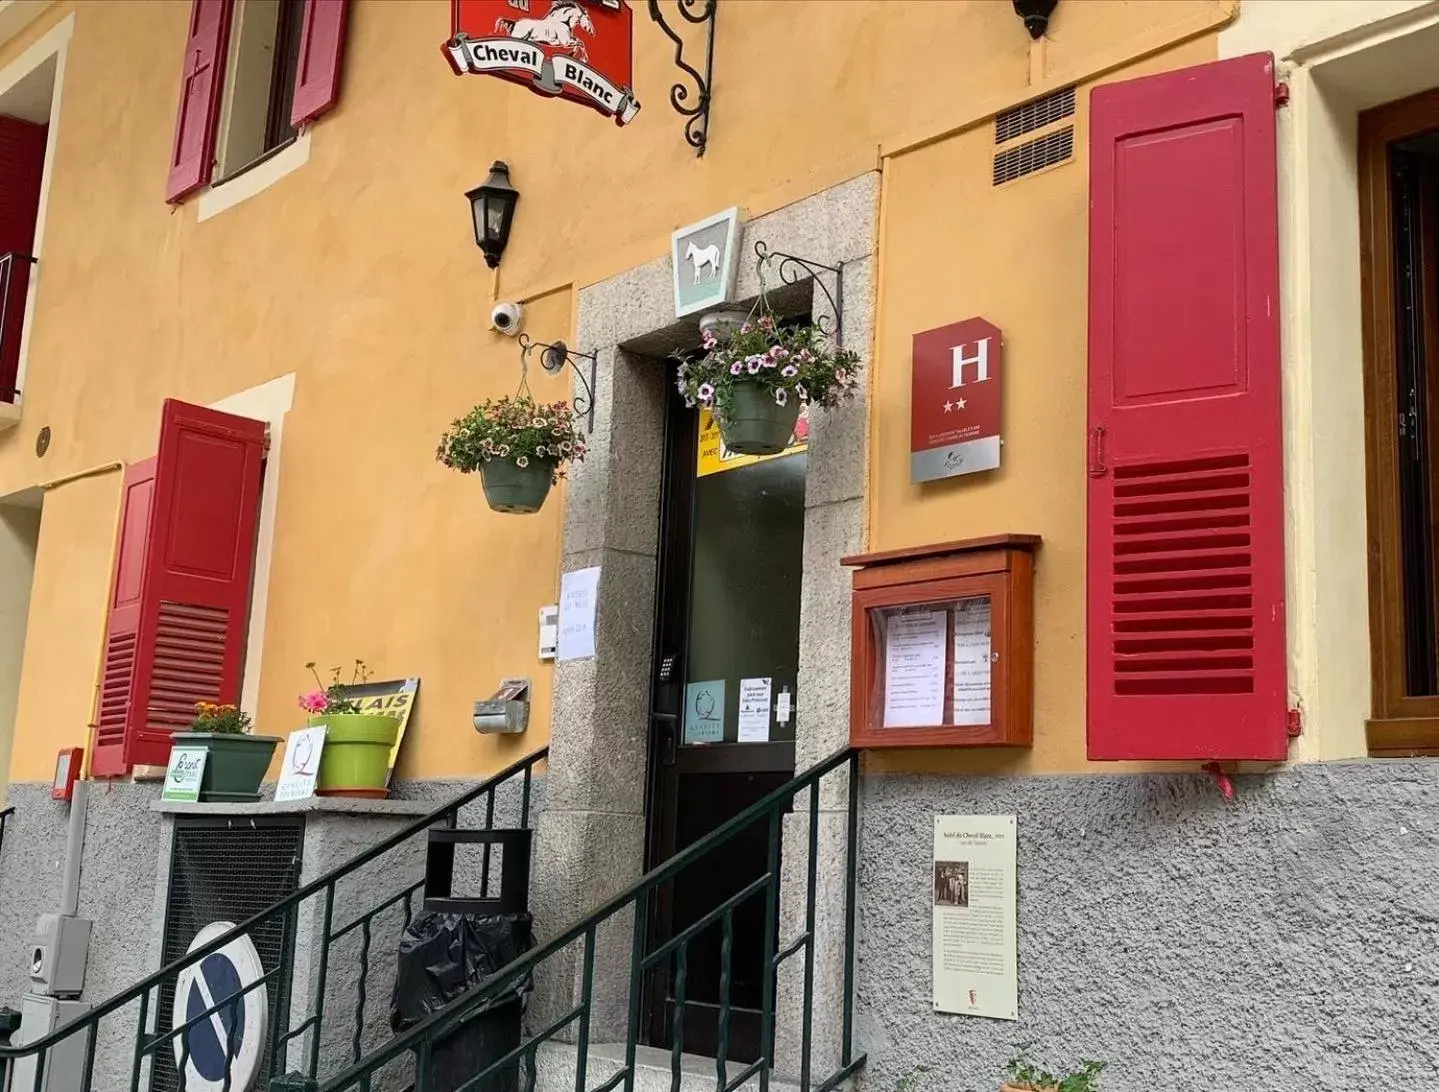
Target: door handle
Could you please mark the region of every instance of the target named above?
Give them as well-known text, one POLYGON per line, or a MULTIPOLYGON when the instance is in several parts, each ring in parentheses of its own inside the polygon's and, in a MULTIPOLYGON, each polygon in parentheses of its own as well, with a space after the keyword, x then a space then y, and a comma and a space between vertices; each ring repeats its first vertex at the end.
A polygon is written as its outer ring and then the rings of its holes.
POLYGON ((1096 478, 1102 477, 1109 471, 1105 461, 1105 441, 1106 427, 1102 423, 1091 426, 1090 445, 1089 476, 1096 478))

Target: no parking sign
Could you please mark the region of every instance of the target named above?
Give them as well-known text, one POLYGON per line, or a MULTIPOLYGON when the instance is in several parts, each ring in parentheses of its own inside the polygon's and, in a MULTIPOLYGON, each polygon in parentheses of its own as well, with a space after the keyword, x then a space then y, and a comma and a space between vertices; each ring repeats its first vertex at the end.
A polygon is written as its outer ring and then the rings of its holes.
MULTIPOLYGON (((264 971, 257 950, 248 936, 240 936, 205 958, 181 971, 177 978, 171 1027, 179 1027, 218 1005, 222 1006, 172 1041, 177 1068, 184 1064, 183 1086, 187 1092, 219 1092, 226 1087, 227 1058, 229 1065, 229 1089, 233 1092, 249 1092, 257 1079, 264 1051, 268 1011, 267 986, 257 986, 232 1005, 223 1003, 263 978, 264 971)), ((235 929, 232 922, 215 922, 201 929, 188 948, 190 953, 235 929)))

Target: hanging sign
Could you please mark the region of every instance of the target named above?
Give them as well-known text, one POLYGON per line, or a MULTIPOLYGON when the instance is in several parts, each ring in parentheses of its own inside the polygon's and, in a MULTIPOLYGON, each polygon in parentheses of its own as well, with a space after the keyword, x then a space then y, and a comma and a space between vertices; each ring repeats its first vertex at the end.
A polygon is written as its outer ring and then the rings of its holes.
MULTIPOLYGON (((177 1067, 185 1067, 180 1086, 190 1092, 249 1092, 254 1088, 264 1053, 268 1012, 268 988, 259 983, 265 972, 256 947, 248 935, 240 935, 198 963, 185 967, 176 977, 171 1027, 178 1028, 194 1019, 194 1025, 171 1041, 177 1067)), ((187 949, 190 953, 235 929, 233 923, 218 920, 202 928, 187 949)))
POLYGON ((521 84, 541 94, 568 98, 593 108, 624 126, 633 120, 641 107, 632 91, 632 12, 625 0, 452 0, 452 34, 442 50, 456 73, 492 75, 521 84))
POLYGON ((739 208, 733 207, 672 232, 672 267, 676 317, 680 317, 720 307, 732 298, 737 270, 736 255, 739 238, 739 208))
POLYGON ((911 481, 918 483, 999 468, 1001 448, 1002 335, 999 328, 981 318, 974 318, 914 335, 912 357, 911 441, 911 481))
POLYGON ((696 475, 701 477, 806 451, 809 430, 808 405, 802 408, 789 444, 779 454, 762 456, 742 455, 732 451, 724 444, 719 427, 710 410, 701 408, 700 412, 696 475))

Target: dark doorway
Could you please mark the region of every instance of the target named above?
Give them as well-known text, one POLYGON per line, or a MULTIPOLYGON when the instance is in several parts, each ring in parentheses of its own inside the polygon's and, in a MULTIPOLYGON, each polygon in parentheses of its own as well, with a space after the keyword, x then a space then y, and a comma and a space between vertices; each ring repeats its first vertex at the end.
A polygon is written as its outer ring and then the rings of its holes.
MULTIPOLYGON (((806 454, 798 442, 786 454, 759 461, 727 457, 707 416, 685 406, 669 384, 652 700, 648 865, 659 865, 793 777, 806 454)), ((651 949, 683 931, 767 871, 770 823, 761 820, 708 854, 665 886, 652 909, 651 949)), ((730 1012, 727 1058, 753 1062, 762 1052, 761 1011, 767 957, 766 897, 761 891, 734 910, 729 964, 730 1012)), ((682 1048, 686 1053, 717 1056, 724 936, 717 922, 688 941, 686 957, 682 1048)), ((655 968, 644 984, 646 1032, 649 1044, 672 1049, 676 1035, 676 959, 655 968)))

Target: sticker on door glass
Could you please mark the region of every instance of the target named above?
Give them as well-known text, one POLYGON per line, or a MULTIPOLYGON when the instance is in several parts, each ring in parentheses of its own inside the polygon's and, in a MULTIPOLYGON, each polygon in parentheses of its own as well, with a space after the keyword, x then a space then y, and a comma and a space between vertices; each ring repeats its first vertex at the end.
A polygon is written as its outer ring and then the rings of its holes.
POLYGON ((687 683, 684 719, 683 742, 687 744, 696 743, 722 742, 724 738, 725 692, 725 679, 687 683))

